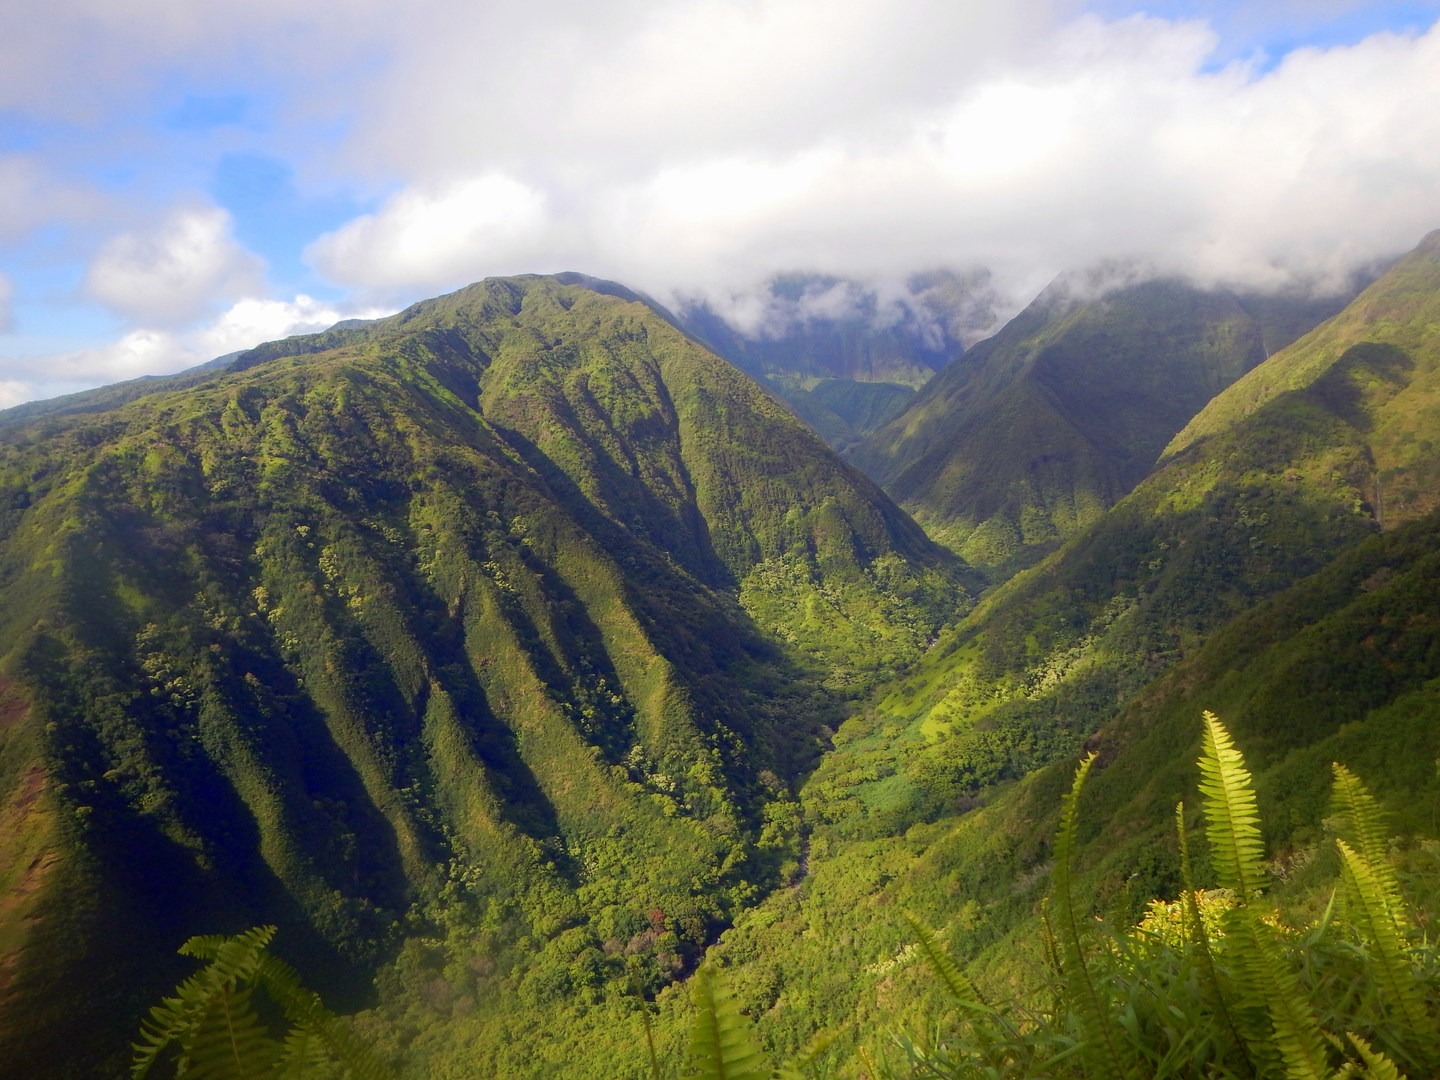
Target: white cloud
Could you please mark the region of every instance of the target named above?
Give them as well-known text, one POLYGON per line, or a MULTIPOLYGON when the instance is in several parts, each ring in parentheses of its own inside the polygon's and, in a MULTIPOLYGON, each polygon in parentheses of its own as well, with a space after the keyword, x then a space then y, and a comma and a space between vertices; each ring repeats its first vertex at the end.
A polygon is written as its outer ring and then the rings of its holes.
POLYGON ((332 279, 343 283, 384 289, 391 286, 440 287, 464 283, 487 274, 540 270, 550 240, 544 196, 510 177, 488 174, 454 184, 407 189, 391 198, 374 214, 361 216, 312 243, 305 256, 332 279))
MULTIPOLYGON (((576 269, 614 278, 664 297, 705 293, 757 327, 769 316, 757 283, 790 268, 854 277, 883 292, 919 268, 990 266, 996 288, 1013 307, 1059 271, 1111 259, 1264 285, 1326 276, 1408 247, 1440 220, 1440 32, 1374 35, 1351 46, 1301 50, 1280 62, 1216 59, 1250 54, 1216 30, 1246 24, 1268 33, 1298 20, 1311 27, 1360 7, 1359 0, 1261 0, 1229 10, 1191 0, 1163 0, 1150 11, 1214 12, 1214 20, 1130 16, 1139 0, 1040 0, 960 4, 945 0, 535 0, 524 5, 421 0, 402 6, 375 0, 241 0, 192 6, 164 0, 60 0, 44 19, 6 18, 0 34, 0 105, 40 118, 130 116, 157 86, 221 85, 276 102, 268 150, 289 158, 304 183, 383 197, 378 208, 311 240, 306 257, 327 276, 366 295, 416 296, 489 274, 576 269)), ((91 267, 90 293, 144 325, 180 330, 215 304, 256 293, 257 268, 217 212, 185 210, 155 232, 112 240, 91 267)), ((0 231, 28 216, 6 208, 6 191, 41 192, 37 161, 0 158, 0 231)))
POLYGON ((11 378, 0 380, 0 408, 57 394, 73 392, 142 376, 171 374, 224 355, 295 334, 317 332, 347 318, 378 318, 390 310, 331 305, 302 294, 289 301, 248 298, 239 301, 210 323, 185 331, 138 328, 105 345, 43 356, 21 357, 4 362, 11 378))
POLYGON ((290 301, 249 298, 239 301, 212 324, 185 336, 192 350, 207 359, 293 335, 321 331, 342 320, 351 318, 374 319, 391 313, 391 309, 342 307, 317 300, 301 293, 290 301))
POLYGON ((213 305, 258 289, 262 264, 232 237, 229 213, 215 206, 177 210, 150 232, 130 232, 113 237, 103 245, 90 265, 85 284, 87 294, 117 312, 145 325, 181 326, 211 309, 213 305))
POLYGON ((849 2, 819 7, 797 0, 715 1, 646 10, 597 31, 606 47, 586 51, 563 26, 539 38, 525 32, 493 62, 458 66, 458 54, 474 40, 462 32, 403 42, 355 150, 405 162, 411 182, 380 209, 322 238, 309 249, 314 263, 339 282, 420 290, 492 273, 573 268, 610 276, 663 296, 708 291, 746 319, 734 295, 782 269, 894 280, 926 266, 989 267, 1015 303, 1062 270, 1110 259, 1141 260, 1162 270, 1263 285, 1337 276, 1349 267, 1406 249, 1440 218, 1440 27, 1419 36, 1377 34, 1353 46, 1298 51, 1269 71, 1241 62, 1210 68, 1218 37, 1205 23, 1144 17, 1053 19, 1054 5, 998 7, 981 17, 953 13, 964 5, 849 2), (441 94, 438 82, 452 76, 473 92, 441 94), (1021 43, 1012 19, 1039 20, 1021 43))
POLYGON ((0 240, 15 241, 54 219, 80 220, 93 216, 99 208, 100 200, 81 186, 67 182, 60 178, 35 155, 26 153, 0 153, 0 240))
POLYGON ((0 274, 0 333, 6 333, 12 330, 14 326, 14 320, 12 307, 13 297, 13 284, 7 276, 0 274))

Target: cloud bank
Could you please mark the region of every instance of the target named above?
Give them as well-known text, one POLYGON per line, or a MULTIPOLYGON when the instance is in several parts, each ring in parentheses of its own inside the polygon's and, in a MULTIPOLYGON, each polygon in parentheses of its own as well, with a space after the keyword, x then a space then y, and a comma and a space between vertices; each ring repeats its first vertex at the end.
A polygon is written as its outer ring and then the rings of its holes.
POLYGON ((454 285, 489 274, 580 268, 659 293, 731 293, 789 269, 888 281, 925 267, 987 267, 1017 303, 1060 271, 1109 259, 1143 260, 1158 270, 1258 287, 1337 282, 1354 266, 1404 250, 1440 220, 1440 30, 1373 35, 1351 46, 1297 50, 1269 68, 1258 58, 1211 66, 1220 41, 1206 22, 1088 15, 1057 21, 1057 5, 1020 3, 977 16, 951 6, 846 2, 821 6, 793 0, 666 6, 607 26, 588 50, 564 36, 517 35, 519 48, 465 67, 447 93, 439 81, 457 72, 465 33, 405 42, 376 92, 374 122, 347 149, 353 158, 406 161, 404 186, 377 210, 312 243, 310 257, 332 279, 360 287, 420 290, 454 285))
POLYGON ((65 355, 92 357, 95 378, 208 344, 220 313, 329 289, 333 309, 390 308, 489 275, 574 269, 619 280, 667 300, 700 296, 759 328, 769 278, 790 270, 855 279, 877 295, 896 295, 915 271, 987 269, 996 310, 1015 310, 1060 272, 1112 260, 1249 287, 1327 286, 1356 266, 1405 250, 1440 222, 1440 30, 1440 3, 1266 0, 1222 7, 1172 0, 1145 16, 1124 0, 1029 0, 968 4, 923 0, 539 0, 523 5, 420 0, 401 8, 376 0, 234 0, 198 6, 139 0, 121 14, 103 0, 64 0, 47 19, 6 19, 0 39, 0 110, 96 137, 71 141, 73 161, 31 147, 0 155, 0 240, 91 216, 80 294, 123 320, 115 342, 65 355), (285 161, 303 193, 342 191, 365 211, 291 238, 316 278, 287 288, 239 238, 264 231, 201 191, 202 158, 172 168, 165 154, 218 154, 237 146, 285 161), (203 138, 122 125, 180 90, 264 102, 265 122, 203 138), (1406 11, 1414 26, 1270 55, 1235 38, 1235 27, 1319 26, 1363 9, 1406 11), (108 146, 154 144, 154 170, 136 164, 135 193, 97 192, 108 146))
POLYGON ((212 321, 181 331, 143 327, 130 330, 111 343, 55 354, 13 358, 5 364, 10 377, 0 379, 0 409, 33 400, 148 375, 170 374, 267 341, 324 330, 345 318, 376 318, 391 312, 382 309, 341 307, 324 303, 301 294, 290 301, 247 298, 236 303, 212 321))
POLYGON ((218 207, 177 210, 151 231, 119 234, 104 243, 88 270, 85 287, 88 294, 115 312, 149 325, 182 325, 207 312, 218 301, 244 296, 260 289, 261 263, 233 239, 229 214, 218 207))

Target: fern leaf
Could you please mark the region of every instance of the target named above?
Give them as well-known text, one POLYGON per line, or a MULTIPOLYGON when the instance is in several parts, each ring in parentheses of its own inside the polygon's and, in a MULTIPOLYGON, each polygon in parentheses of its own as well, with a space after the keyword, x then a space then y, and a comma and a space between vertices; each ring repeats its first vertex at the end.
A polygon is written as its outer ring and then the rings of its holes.
POLYGON ((1332 802, 1339 834, 1370 868, 1391 920, 1402 934, 1409 928, 1397 875, 1390 864, 1388 837, 1381 808, 1364 784, 1346 766, 1332 762, 1333 779, 1332 802))
POLYGON ((1097 987, 1086 959, 1079 918, 1072 894, 1072 870, 1080 793, 1095 759, 1094 753, 1086 756, 1077 768, 1071 789, 1062 799, 1061 821, 1055 844, 1055 865, 1052 880, 1058 920, 1057 944, 1066 991, 1081 1022, 1087 1046, 1087 1056, 1097 1064, 1101 1074, 1107 1077, 1131 1077, 1135 1074, 1123 1053, 1106 1005, 1097 987))
POLYGON ((1182 914, 1184 919, 1187 941, 1199 962, 1202 998, 1219 1019, 1237 1049, 1243 1049, 1245 1043, 1226 1000, 1225 992, 1216 967, 1214 949, 1198 905, 1189 851, 1189 836, 1185 818, 1185 806, 1182 800, 1176 807, 1176 821, 1183 895, 1182 914))
POLYGON ((1277 1050, 1288 1080, 1327 1080, 1330 1074, 1323 1036, 1310 1005, 1300 989, 1299 980, 1274 935, 1274 930, 1262 920, 1254 905, 1235 908, 1226 913, 1228 951, 1233 955, 1233 967, 1243 1003, 1259 1008, 1268 1021, 1268 1031, 1260 1034, 1249 1032, 1252 1054, 1262 1062, 1270 1060, 1277 1050))
POLYGON ((1365 1071, 1362 1075, 1368 1080, 1405 1080, 1404 1076, 1393 1062, 1382 1052, 1374 1048, 1362 1038, 1353 1032, 1347 1032, 1347 1036, 1356 1049, 1366 1067, 1365 1071))
POLYGON ((255 981, 281 1009, 294 1030, 306 1032, 316 1040, 353 1080, 389 1080, 391 1072, 364 1043, 354 1037, 345 1023, 326 1008, 318 994, 303 986, 298 974, 292 967, 276 957, 266 953, 257 966, 254 975, 255 981))
POLYGON ((257 1034, 264 1035, 257 1021, 252 1025, 235 1009, 249 1007, 248 993, 236 998, 238 984, 252 977, 276 928, 266 925, 232 937, 209 936, 191 938, 178 950, 183 954, 210 961, 207 967, 180 983, 175 996, 165 998, 142 1024, 141 1041, 135 1044, 131 1073, 136 1080, 147 1076, 163 1050, 172 1043, 178 1047, 178 1071, 191 1076, 229 1075, 205 1071, 218 1068, 228 1045, 232 1058, 241 1053, 253 1054, 257 1077, 275 1061, 275 1043, 257 1041, 257 1034))
POLYGON ((812 1075, 822 1056, 828 1051, 835 1040, 836 1036, 834 1032, 820 1032, 811 1039, 797 1057, 775 1071, 775 1080, 805 1080, 812 1075))
POLYGON ((770 1073, 754 1040, 748 1019, 740 1011, 738 1006, 713 969, 706 967, 697 972, 694 982, 694 997, 698 1012, 689 1050, 689 1076, 699 1080, 769 1080, 770 1073))
POLYGON ((1340 838, 1337 845, 1341 858, 1341 872, 1350 914, 1362 937, 1370 948, 1372 961, 1367 967, 1378 982, 1389 1007, 1399 1013, 1413 1038, 1434 1038, 1434 1026, 1426 1009, 1423 991, 1406 959, 1400 928, 1393 916, 1388 898, 1368 860, 1340 838))
POLYGON ((279 1061, 281 1047, 267 1033, 253 1009, 250 987, 228 988, 215 996, 206 1019, 200 1024, 186 1048, 184 1076, 189 1080, 260 1080, 272 1076, 279 1061))
POLYGON ((1259 826, 1259 815, 1250 775, 1224 726, 1214 714, 1207 711, 1203 713, 1202 755, 1199 761, 1201 773, 1200 791, 1204 797, 1204 808, 1207 824, 1206 833, 1220 886, 1233 890, 1240 905, 1248 904, 1262 886, 1263 848, 1259 826))
POLYGON ((331 1064, 331 1058, 324 1043, 312 1029, 297 1027, 290 1030, 286 1035, 276 1071, 276 1080, 297 1080, 324 1075, 321 1070, 331 1064))
POLYGON ((1340 831, 1355 850, 1373 864, 1388 855, 1388 836, 1379 804, 1360 779, 1345 766, 1337 762, 1332 762, 1334 785, 1332 791, 1332 809, 1340 819, 1340 831))
POLYGON ((973 985, 950 956, 940 945, 934 935, 922 921, 909 912, 902 912, 902 917, 910 927, 917 945, 930 968, 946 987, 953 1001, 966 1008, 979 1009, 987 1008, 973 985))
POLYGON ((294 970, 265 951, 276 928, 258 927, 233 937, 209 936, 191 938, 180 949, 183 954, 209 961, 206 967, 180 984, 175 995, 162 1000, 142 1023, 140 1040, 134 1044, 133 1078, 145 1078, 162 1052, 172 1044, 177 1048, 176 1075, 192 1080, 267 1080, 316 1075, 316 1066, 337 1063, 352 1080, 387 1080, 390 1071, 323 1004, 317 994, 304 988, 294 970), (272 1037, 253 1006, 252 996, 259 988, 280 1007, 291 1027, 283 1043, 272 1037))
POLYGON ((1292 1080, 1327 1080, 1329 1072, 1323 1037, 1288 959, 1260 915, 1255 900, 1261 890, 1263 854, 1257 805, 1250 774, 1221 721, 1209 711, 1203 713, 1201 788, 1212 858, 1220 884, 1234 891, 1236 906, 1226 913, 1227 953, 1234 955, 1233 971, 1238 984, 1246 1041, 1252 1055, 1263 1064, 1278 1051, 1286 1076, 1292 1080))

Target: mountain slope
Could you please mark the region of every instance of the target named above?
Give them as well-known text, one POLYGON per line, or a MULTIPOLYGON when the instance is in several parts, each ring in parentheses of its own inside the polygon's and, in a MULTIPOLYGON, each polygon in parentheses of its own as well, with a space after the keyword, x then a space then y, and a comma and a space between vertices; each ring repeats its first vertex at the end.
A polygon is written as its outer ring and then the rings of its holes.
POLYGON ((165 959, 187 934, 277 921, 295 957, 332 991, 353 994, 382 960, 436 934, 533 1004, 565 997, 545 950, 589 958, 586 979, 618 978, 622 946, 657 985, 676 974, 739 903, 770 885, 795 836, 781 826, 793 783, 812 765, 826 706, 817 679, 848 689, 912 655, 963 602, 961 567, 761 389, 638 303, 549 278, 492 280, 368 325, 265 345, 200 383, 96 413, 5 430, 0 446, 0 812, 7 827, 0 850, 0 1042, 14 1059, 84 1076, 123 1047, 142 1006, 176 971, 165 959))
POLYGON ((1314 330, 1280 356, 1240 380, 1193 418, 1165 449, 1166 456, 1176 455, 1234 427, 1267 408, 1280 408, 1288 395, 1308 395, 1315 405, 1338 416, 1352 429, 1374 472, 1374 488, 1366 492, 1386 523, 1411 519, 1436 509, 1438 495, 1431 473, 1440 421, 1440 316, 1440 233, 1438 229, 1367 289, 1343 313, 1314 330))
POLYGON ((773 388, 835 448, 851 445, 901 410, 916 389, 995 324, 995 297, 984 272, 963 276, 945 271, 913 276, 898 296, 859 283, 825 275, 791 274, 774 279, 757 305, 752 299, 738 316, 751 326, 742 332, 708 302, 694 302, 679 309, 679 324, 719 354, 773 388))
MULTIPOLYGON (((1273 299, 1257 319, 1243 299, 1226 292, 1201 290, 1180 281, 1155 280, 1114 288, 1097 287, 1082 278, 1060 279, 996 335, 938 374, 903 412, 849 453, 930 531, 978 566, 1002 577, 1081 532, 1147 474, 1171 437, 1215 394, 1266 358, 1266 327, 1278 323, 1273 299)), ((1315 317, 1313 305, 1298 300, 1291 306, 1315 317)))
MULTIPOLYGON (((1237 617, 1191 657, 1141 693, 1085 746, 1099 754, 1081 809, 1076 891, 1080 905, 1134 923, 1151 897, 1176 898, 1182 885, 1173 823, 1177 801, 1195 806, 1200 712, 1213 709, 1231 726, 1256 777, 1267 850, 1275 853, 1271 887, 1297 896, 1318 916, 1334 884, 1326 824, 1331 761, 1349 765, 1381 799, 1386 829, 1403 837, 1403 866, 1434 879, 1435 806, 1440 805, 1440 680, 1440 518, 1433 515, 1350 548, 1324 570, 1237 617)), ((992 1000, 1011 1000, 1045 980, 1040 907, 1049 891, 1060 800, 1074 775, 1074 756, 977 793, 956 789, 949 805, 931 821, 895 813, 894 789, 926 768, 924 739, 893 741, 889 756, 850 754, 850 743, 876 740, 875 720, 851 722, 837 734, 838 750, 808 782, 804 797, 814 825, 804 899, 782 892, 741 917, 716 950, 742 1000, 771 1045, 792 1053, 820 1029, 847 1039, 857 1017, 865 1030, 925 1029, 936 1014, 955 1012, 915 953, 900 911, 919 912, 992 1000)), ((1202 886, 1212 885, 1202 831, 1191 817, 1193 853, 1202 886)))
MULTIPOLYGON (((1424 836, 1436 833, 1440 647, 1440 514, 1377 518, 1373 432, 1402 431, 1440 398, 1429 374, 1440 360, 1432 313, 1440 288, 1440 255, 1430 238, 1327 325, 1256 370, 1277 379, 1307 356, 1313 365, 1255 407, 1220 417, 1094 524, 1041 563, 993 591, 962 624, 835 735, 834 750, 805 784, 801 798, 813 830, 804 899, 774 895, 726 934, 719 950, 737 970, 734 980, 775 1046, 798 1047, 818 1029, 860 1021, 878 1027, 918 1013, 930 992, 895 911, 916 910, 1007 999, 1043 961, 1037 905, 1046 891, 1060 798, 1084 749, 1100 754, 1082 812, 1083 892, 1086 902, 1132 918, 1150 896, 1176 896, 1180 880, 1172 830, 1175 802, 1193 792, 1199 711, 1213 708, 1231 725, 1256 772, 1280 886, 1303 891, 1323 881, 1322 827, 1331 759, 1347 762, 1384 798, 1400 830, 1424 836)), ((1402 476, 1419 508, 1440 488, 1440 454, 1417 443, 1402 476)), ((1412 857, 1433 875, 1433 846, 1418 845, 1412 857)))

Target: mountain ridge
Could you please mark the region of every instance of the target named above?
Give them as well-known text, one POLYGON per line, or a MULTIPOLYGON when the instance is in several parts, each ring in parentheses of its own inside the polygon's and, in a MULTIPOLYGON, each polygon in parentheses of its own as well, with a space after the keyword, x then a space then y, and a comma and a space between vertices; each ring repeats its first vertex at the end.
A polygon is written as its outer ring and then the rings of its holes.
POLYGON ((935 535, 997 579, 1033 562, 1093 522, 1150 471, 1167 443, 1215 394, 1264 360, 1277 336, 1310 325, 1344 300, 1314 301, 1301 297, 1249 298, 1220 289, 1202 289, 1181 279, 1153 278, 1131 283, 1112 267, 1059 278, 1011 322, 939 373, 899 415, 846 452, 935 535))
POLYGON ((293 957, 345 1000, 430 921, 492 941, 491 959, 540 996, 542 944, 579 939, 602 960, 601 943, 638 938, 648 910, 672 911, 676 930, 634 946, 656 987, 677 976, 742 899, 771 886, 798 836, 789 821, 793 784, 813 763, 838 700, 917 651, 964 600, 963 568, 760 387, 638 303, 546 277, 490 280, 367 325, 262 345, 196 385, 150 394, 102 413, 53 417, 0 431, 0 660, 11 704, 0 739, 0 801, 20 838, 0 881, 32 889, 0 922, 8 979, 0 991, 0 1038, 18 1061, 72 1061, 76 1076, 93 1069, 105 1034, 173 971, 173 935, 273 921, 285 928, 293 957), (106 958, 91 1001, 58 994, 93 956, 106 958))

